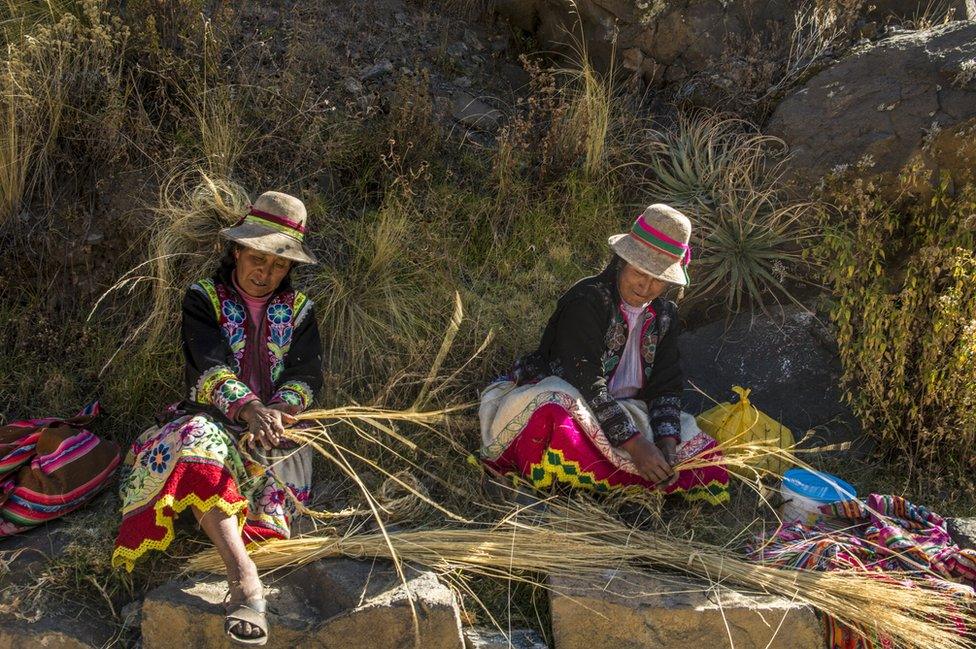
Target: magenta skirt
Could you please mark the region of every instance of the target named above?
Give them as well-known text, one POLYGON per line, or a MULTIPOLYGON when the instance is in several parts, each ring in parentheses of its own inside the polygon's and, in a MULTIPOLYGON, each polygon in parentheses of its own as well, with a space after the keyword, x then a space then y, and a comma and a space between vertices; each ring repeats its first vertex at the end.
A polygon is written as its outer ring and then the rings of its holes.
MULTIPOLYGON (((620 468, 606 456, 569 410, 562 403, 548 402, 536 408, 520 431, 510 441, 502 453, 495 458, 483 460, 490 469, 503 474, 514 474, 522 477, 538 488, 545 488, 557 482, 602 493, 620 489, 657 489, 656 485, 636 474, 620 468)), ((662 491, 667 494, 677 493, 690 501, 703 501, 714 504, 728 501, 729 473, 721 466, 710 466, 704 468, 680 472, 676 482, 662 491)), ((678 460, 698 455, 706 457, 719 455, 714 439, 699 431, 686 439, 684 434, 677 450, 678 460)))

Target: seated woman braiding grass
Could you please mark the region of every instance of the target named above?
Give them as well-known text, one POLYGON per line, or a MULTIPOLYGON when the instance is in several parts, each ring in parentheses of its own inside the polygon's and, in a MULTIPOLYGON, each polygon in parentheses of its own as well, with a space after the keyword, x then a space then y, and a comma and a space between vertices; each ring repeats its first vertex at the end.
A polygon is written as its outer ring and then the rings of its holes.
POLYGON ((243 644, 265 644, 269 637, 264 592, 255 566, 244 547, 246 543, 275 538, 288 538, 297 503, 306 502, 311 484, 312 459, 308 447, 300 448, 283 437, 285 425, 295 423, 294 415, 309 407, 322 384, 322 348, 311 300, 291 286, 290 275, 294 263, 317 263, 304 242, 306 211, 301 201, 286 194, 266 191, 236 225, 220 232, 230 242, 217 274, 190 286, 182 305, 182 343, 188 398, 168 408, 159 425, 146 431, 132 444, 121 479, 122 518, 112 562, 130 569, 148 550, 165 550, 174 539, 174 520, 188 507, 214 544, 226 566, 230 591, 225 630, 232 639, 243 644))
POLYGON ((728 473, 718 466, 675 473, 672 468, 677 462, 715 447, 715 441, 699 430, 692 416, 680 411, 683 380, 678 348, 678 305, 662 297, 671 286, 687 287, 691 224, 682 213, 664 204, 655 204, 638 217, 629 232, 609 237, 613 258, 600 274, 580 280, 559 299, 536 351, 521 358, 511 375, 493 383, 482 393, 480 409, 482 440, 481 456, 487 466, 497 472, 522 476, 539 489, 560 482, 602 493, 621 488, 656 489, 715 504, 728 499, 728 473))

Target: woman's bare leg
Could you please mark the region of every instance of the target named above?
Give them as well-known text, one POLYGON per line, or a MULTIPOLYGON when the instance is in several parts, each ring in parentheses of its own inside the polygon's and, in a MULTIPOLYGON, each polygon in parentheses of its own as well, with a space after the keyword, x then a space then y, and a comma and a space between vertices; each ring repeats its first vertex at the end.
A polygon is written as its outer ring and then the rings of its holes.
MULTIPOLYGON (((191 507, 201 527, 213 543, 226 567, 231 597, 231 601, 242 602, 247 599, 263 598, 263 588, 255 565, 247 553, 239 531, 236 517, 227 515, 218 509, 214 508, 204 514, 195 507, 191 507)), ((243 622, 238 625, 237 632, 240 636, 260 636, 260 630, 243 622)))

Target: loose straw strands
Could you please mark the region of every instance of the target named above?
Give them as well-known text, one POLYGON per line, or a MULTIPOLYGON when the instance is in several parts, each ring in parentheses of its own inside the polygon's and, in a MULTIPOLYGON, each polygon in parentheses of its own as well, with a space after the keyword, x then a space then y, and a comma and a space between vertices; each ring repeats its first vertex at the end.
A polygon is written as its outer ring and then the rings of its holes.
POLYGON ((404 481, 402 473, 392 473, 375 461, 338 442, 333 434, 332 428, 338 424, 343 424, 363 438, 392 453, 418 473, 436 482, 446 489, 457 492, 459 487, 450 484, 387 444, 367 432, 367 428, 378 430, 394 439, 411 451, 423 451, 416 444, 399 433, 394 426, 394 422, 404 422, 432 428, 433 424, 443 421, 448 414, 465 406, 433 411, 396 410, 365 406, 348 406, 334 409, 309 411, 298 417, 302 419, 316 421, 317 425, 309 428, 294 428, 286 430, 285 436, 295 442, 309 446, 331 463, 335 465, 358 485, 365 498, 378 506, 378 511, 386 511, 381 503, 376 502, 369 489, 362 482, 350 463, 350 458, 366 464, 411 495, 454 520, 465 521, 463 517, 447 509, 431 498, 424 489, 418 489, 416 481, 404 481))
MULTIPOLYGON (((849 625, 890 635, 898 646, 916 649, 972 649, 972 639, 957 635, 960 621, 969 629, 976 625, 976 615, 950 594, 933 588, 907 574, 872 574, 852 571, 822 572, 790 570, 747 562, 721 547, 679 539, 651 531, 635 530, 610 517, 595 505, 572 502, 564 504, 550 503, 549 513, 543 518, 509 516, 491 527, 468 526, 454 529, 415 530, 381 534, 354 534, 341 537, 306 537, 263 544, 251 555, 260 570, 300 565, 325 557, 388 558, 411 561, 444 571, 460 571, 484 576, 537 583, 530 574, 543 573, 569 577, 596 577, 610 569, 625 579, 649 567, 680 572, 708 580, 712 584, 732 583, 752 590, 775 594, 812 606, 849 625)), ((224 566, 214 550, 193 558, 189 570, 219 571, 224 566)))

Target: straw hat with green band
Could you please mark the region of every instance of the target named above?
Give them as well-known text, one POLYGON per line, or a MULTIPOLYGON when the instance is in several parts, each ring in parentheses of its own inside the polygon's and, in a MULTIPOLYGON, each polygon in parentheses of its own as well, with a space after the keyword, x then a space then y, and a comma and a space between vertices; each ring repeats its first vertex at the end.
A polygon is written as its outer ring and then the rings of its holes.
POLYGON ((297 198, 283 193, 270 191, 262 194, 251 207, 248 214, 244 216, 232 227, 221 230, 220 236, 250 248, 273 254, 302 263, 317 263, 317 260, 304 242, 307 229, 307 214, 304 204, 297 198))
POLYGON ((659 279, 685 287, 690 283, 687 268, 691 258, 691 249, 689 245, 691 226, 689 219, 676 209, 663 204, 649 205, 635 221, 630 232, 611 236, 608 244, 624 260, 648 274, 659 279))

